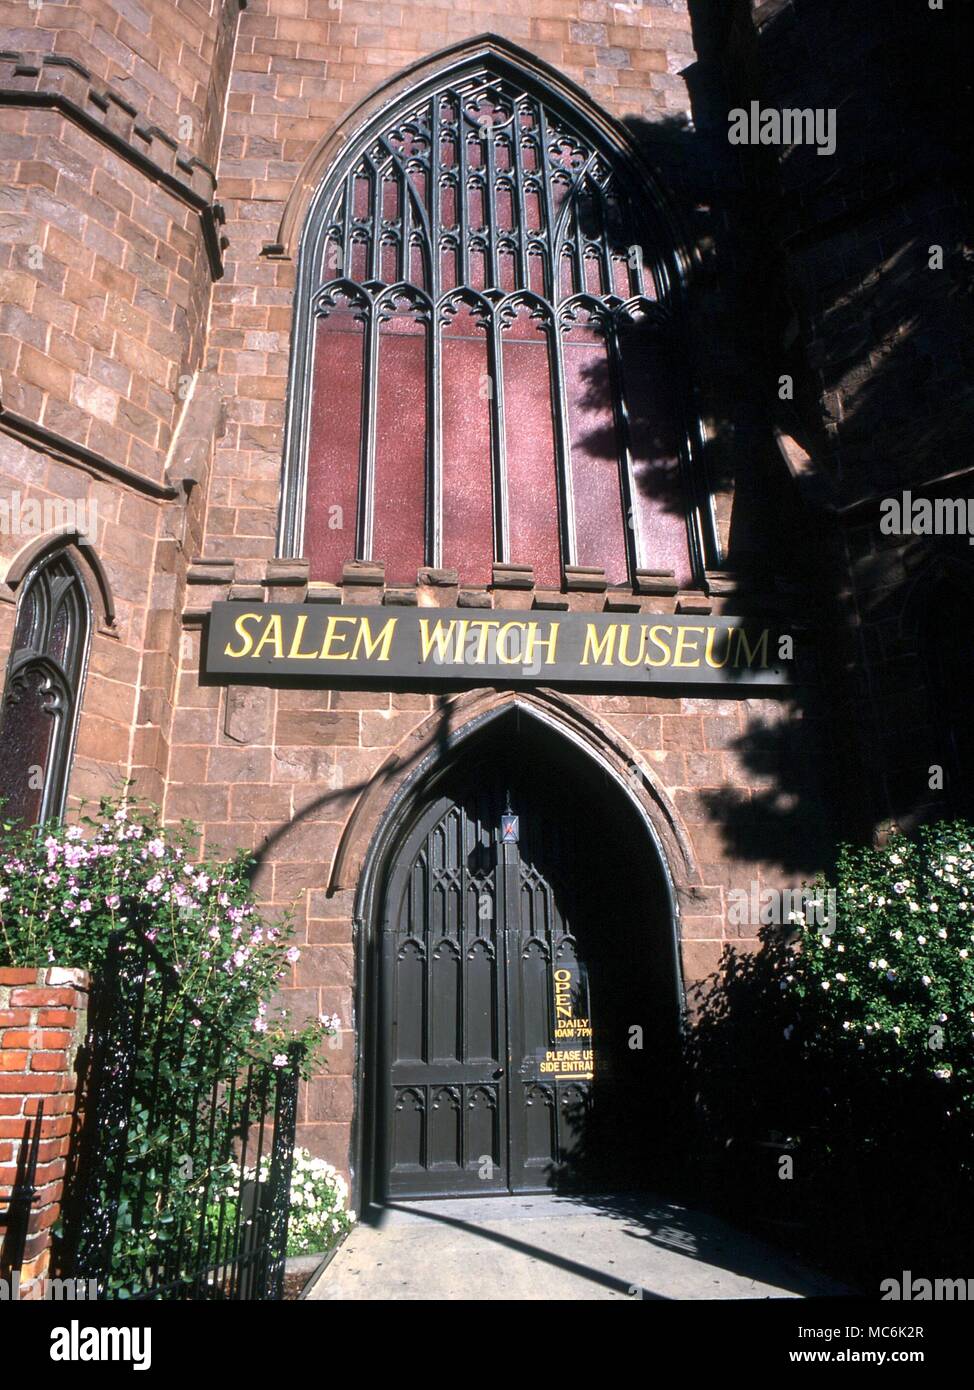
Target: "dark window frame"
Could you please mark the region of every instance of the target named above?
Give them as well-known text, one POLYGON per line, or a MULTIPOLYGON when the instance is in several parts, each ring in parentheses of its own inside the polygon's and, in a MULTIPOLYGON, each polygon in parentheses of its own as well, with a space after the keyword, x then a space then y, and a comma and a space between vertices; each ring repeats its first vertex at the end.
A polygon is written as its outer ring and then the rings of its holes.
MULTIPOLYGON (((655 294, 647 297, 643 281, 626 300, 614 294, 607 260, 601 296, 580 288, 566 298, 559 291, 560 269, 548 176, 551 170, 544 130, 540 131, 541 165, 537 180, 545 205, 541 242, 548 253, 545 310, 552 315, 554 422, 562 567, 576 563, 564 374, 557 326, 579 308, 594 309, 607 320, 610 344, 616 337, 620 317, 639 312, 663 334, 677 364, 679 477, 684 499, 689 558, 696 585, 722 563, 712 495, 703 472, 701 425, 696 413, 683 338, 686 258, 673 216, 622 131, 579 93, 567 96, 502 53, 478 54, 444 66, 382 106, 349 141, 312 197, 300 242, 286 405, 284 456, 277 553, 290 558, 304 555, 315 337, 317 317, 337 291, 359 304, 367 315, 371 354, 367 350, 363 394, 375 391, 377 326, 383 302, 396 290, 424 303, 431 316, 431 365, 427 379, 429 418, 427 456, 425 562, 433 567, 452 560, 442 555, 442 439, 436 399, 442 309, 449 299, 484 302, 484 295, 469 285, 462 270, 472 244, 485 241, 460 220, 458 285, 440 291, 440 249, 450 235, 426 226, 426 290, 401 279, 390 284, 381 278, 382 244, 375 234, 369 247, 369 278, 348 278, 351 213, 342 232, 347 240, 339 272, 331 279, 321 273, 337 200, 343 195, 350 209, 355 171, 376 149, 406 164, 385 139, 391 126, 409 126, 409 114, 432 102, 432 144, 439 140, 436 112, 446 91, 458 94, 459 130, 463 128, 462 93, 492 84, 523 93, 583 141, 589 150, 582 176, 597 162, 606 169, 626 207, 626 228, 638 228, 644 263, 635 274, 652 276, 655 294), (633 188, 639 189, 640 206, 633 206, 633 188)), ((375 447, 363 424, 354 550, 347 559, 371 560, 371 517, 375 511, 369 458, 375 447)), ((402 271, 408 269, 410 240, 422 211, 407 178, 403 178, 404 204, 415 205, 408 217, 400 207, 398 227, 391 230, 402 271)), ((620 466, 623 507, 632 508, 634 484, 624 393, 615 378, 614 403, 626 458, 620 466)), ((503 460, 495 458, 495 563, 523 557, 507 555, 503 460)), ((524 287, 505 295, 491 287, 490 313, 496 322, 505 308, 539 298, 524 287)), ((630 583, 639 568, 653 568, 651 559, 639 555, 633 525, 626 534, 630 583)), ((522 209, 518 222, 522 234, 511 239, 523 275, 532 247, 522 209)), ((497 286, 497 251, 504 235, 495 229, 485 253, 497 286)), ((371 219, 372 231, 381 227, 381 178, 377 173, 371 219)), ((575 232, 576 275, 591 247, 575 232)), ((524 194, 524 175, 518 157, 512 197, 524 194)), ((484 174, 488 190, 497 186, 492 154, 484 174)), ((494 453, 504 455, 503 431, 495 426, 494 453)), ((502 391, 497 389, 494 411, 503 409, 502 391)), ((564 205, 574 204, 578 179, 564 205)), ((606 235, 601 236, 601 255, 608 256, 606 235)), ((457 179, 470 173, 461 159, 457 179)))
POLYGON ((78 565, 68 548, 63 546, 47 552, 33 564, 19 585, 12 643, 5 674, 0 711, 0 729, 10 703, 16 701, 31 673, 42 672, 50 702, 45 712, 57 717, 57 725, 49 746, 38 815, 32 823, 39 825, 63 817, 76 745, 79 720, 90 655, 93 616, 90 596, 78 565), (59 660, 50 651, 52 633, 57 616, 65 603, 70 604, 63 659, 59 660), (35 603, 29 633, 20 632, 27 604, 35 603))

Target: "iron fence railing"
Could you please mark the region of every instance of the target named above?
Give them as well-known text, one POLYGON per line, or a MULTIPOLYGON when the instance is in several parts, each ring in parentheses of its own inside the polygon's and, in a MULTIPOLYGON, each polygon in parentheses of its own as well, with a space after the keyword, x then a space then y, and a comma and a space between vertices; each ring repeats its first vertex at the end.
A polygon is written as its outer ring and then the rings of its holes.
POLYGON ((95 1283, 99 1298, 172 1299, 278 1299, 282 1297, 301 1047, 291 1046, 284 1067, 254 1057, 180 996, 178 976, 150 942, 115 933, 99 976, 88 1041, 88 1064, 76 1158, 66 1200, 61 1266, 66 1274, 95 1283))

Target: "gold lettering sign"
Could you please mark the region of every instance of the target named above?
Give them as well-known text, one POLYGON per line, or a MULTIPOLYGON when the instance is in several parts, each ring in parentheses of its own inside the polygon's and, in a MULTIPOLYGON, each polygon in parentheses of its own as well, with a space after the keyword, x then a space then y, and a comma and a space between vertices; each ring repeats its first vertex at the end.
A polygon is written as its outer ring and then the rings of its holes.
POLYGON ((310 603, 245 605, 228 601, 212 605, 204 661, 207 672, 230 674, 253 681, 276 676, 360 682, 372 680, 490 684, 671 684, 786 685, 793 680, 794 635, 739 619, 638 614, 498 612, 496 616, 472 617, 470 611, 371 608, 310 603))

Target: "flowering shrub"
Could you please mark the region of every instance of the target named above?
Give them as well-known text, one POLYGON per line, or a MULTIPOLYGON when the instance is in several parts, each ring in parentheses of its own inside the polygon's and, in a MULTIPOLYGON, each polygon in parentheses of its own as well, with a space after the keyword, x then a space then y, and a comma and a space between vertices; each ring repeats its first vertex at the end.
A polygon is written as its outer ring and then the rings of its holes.
POLYGON ((182 1232, 194 1224, 234 1167, 209 1149, 207 1135, 228 1133, 228 1098, 241 1072, 256 1062, 284 1068, 297 1056, 304 1076, 311 1074, 323 1040, 337 1033, 341 1020, 324 1014, 295 1031, 284 1009, 271 1009, 271 999, 299 956, 290 923, 273 924, 261 918, 251 892, 245 854, 223 862, 196 857, 193 826, 164 827, 155 813, 122 800, 104 801, 97 816, 85 816, 77 827, 51 824, 40 831, 4 825, 0 855, 0 964, 31 969, 51 963, 89 968, 96 982, 113 934, 120 932, 126 947, 145 941, 156 959, 145 975, 141 1003, 145 1036, 154 1040, 135 1057, 110 1288, 117 1292, 137 1290, 173 1247, 182 1249, 182 1232))
MULTIPOLYGON (((293 1152, 291 1203, 287 1250, 289 1256, 327 1251, 343 1233, 349 1230, 355 1219, 354 1214, 346 1210, 348 1187, 338 1170, 324 1160, 312 1156, 307 1149, 296 1147, 293 1152)), ((226 1197, 235 1201, 239 1190, 239 1169, 237 1169, 226 1190, 226 1197)), ((260 1181, 266 1181, 270 1171, 270 1156, 263 1155, 260 1165, 260 1181)), ((251 1181, 255 1179, 255 1168, 249 1167, 244 1170, 244 1179, 251 1181)))
POLYGON ((799 1003, 799 1026, 805 1047, 827 1048, 841 1058, 846 1053, 865 1054, 870 1071, 939 1083, 943 1088, 943 1105, 974 1116, 974 828, 961 823, 944 823, 923 830, 916 842, 898 834, 882 849, 844 849, 838 861, 836 921, 827 931, 801 923, 800 949, 788 966, 781 985, 799 1003))
POLYGON ((225 1033, 240 1031, 254 1053, 285 1066, 287 1042, 299 1040, 312 1044, 337 1030, 339 1020, 325 1016, 298 1035, 287 1032, 285 1010, 270 1019, 268 1001, 301 953, 291 940, 292 927, 265 923, 257 912, 247 874, 249 859, 243 853, 225 862, 193 858, 195 831, 189 821, 176 828, 162 826, 154 813, 123 801, 104 801, 99 815, 69 828, 52 823, 39 837, 33 830, 5 826, 0 859, 0 964, 31 968, 53 963, 97 970, 112 932, 125 928, 144 936, 178 975, 183 1001, 218 1019, 225 1033))

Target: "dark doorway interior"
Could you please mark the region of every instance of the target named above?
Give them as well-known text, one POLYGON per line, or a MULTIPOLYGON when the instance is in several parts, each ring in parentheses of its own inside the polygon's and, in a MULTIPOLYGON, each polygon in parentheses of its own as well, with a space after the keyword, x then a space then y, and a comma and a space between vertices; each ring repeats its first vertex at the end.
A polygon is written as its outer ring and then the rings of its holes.
POLYGON ((391 861, 376 937, 378 1058, 375 1099, 377 1194, 389 1198, 644 1186, 660 1181, 678 1143, 680 1105, 678 976, 668 894, 657 851, 640 817, 621 788, 586 755, 538 722, 513 715, 495 724, 427 788, 391 861))

